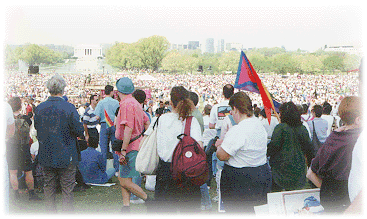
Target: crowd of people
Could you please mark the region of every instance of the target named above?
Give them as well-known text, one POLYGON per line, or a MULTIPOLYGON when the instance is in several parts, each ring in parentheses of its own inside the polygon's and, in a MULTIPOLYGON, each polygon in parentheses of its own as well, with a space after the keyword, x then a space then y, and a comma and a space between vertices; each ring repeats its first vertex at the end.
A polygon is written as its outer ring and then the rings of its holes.
MULTIPOLYGON (((189 74, 167 74, 157 73, 152 76, 157 80, 140 80, 146 73, 131 74, 123 71, 119 73, 99 74, 91 74, 89 84, 85 75, 69 73, 62 75, 65 79, 68 85, 65 89, 65 94, 68 98, 70 102, 78 108, 88 102, 90 95, 99 92, 100 88, 93 89, 93 85, 104 86, 107 84, 113 85, 120 77, 129 77, 133 82, 137 88, 141 88, 148 91, 147 97, 154 102, 156 108, 159 101, 169 101, 169 92, 172 87, 181 85, 197 93, 200 98, 199 107, 202 111, 206 104, 214 105, 222 100, 221 87, 224 84, 234 84, 236 75, 230 74, 211 75, 189 74)), ((290 75, 266 74, 260 74, 261 80, 275 99, 280 103, 291 101, 297 104, 309 103, 314 104, 321 104, 326 101, 332 105, 333 109, 332 114, 336 115, 336 107, 343 96, 357 95, 358 91, 358 79, 356 74, 348 73, 350 74, 328 75, 290 75)), ((43 101, 48 97, 48 92, 44 85, 50 75, 42 73, 35 75, 28 76, 27 74, 14 73, 8 76, 5 85, 4 83, 6 97, 18 96, 22 98, 32 97, 37 104, 43 101)), ((261 96, 257 94, 247 92, 253 103, 262 106, 261 96)))
POLYGON ((327 213, 338 213, 346 211, 355 197, 359 197, 360 187, 347 190, 352 180, 348 179, 350 172, 355 173, 352 163, 355 158, 353 150, 362 131, 362 106, 358 91, 359 83, 356 75, 290 75, 286 76, 266 74, 262 78, 264 84, 280 104, 279 113, 273 112, 270 124, 263 109, 260 95, 238 90, 233 87, 236 75, 186 75, 154 74, 155 80, 138 80, 139 74, 116 73, 112 74, 93 74, 90 81, 85 81, 85 76, 72 74, 39 75, 25 76, 15 75, 9 77, 5 86, 7 101, 11 107, 14 126, 13 135, 7 128, 7 156, 11 187, 17 199, 19 192, 16 177, 18 172, 25 171, 30 200, 41 200, 34 192, 34 177, 42 175, 42 187, 47 211, 57 213, 55 197, 57 186, 62 188, 63 211, 73 212, 73 193, 77 177, 79 186, 88 183, 104 184, 114 176, 118 177, 123 201, 121 212, 130 213, 130 202, 138 200, 146 205, 149 213, 176 212, 196 212, 212 209, 208 188, 211 184, 211 179, 215 178, 218 205, 220 212, 237 213, 254 213, 254 206, 267 204, 267 193, 303 189, 309 184, 313 188, 320 187, 320 201, 327 213), (208 164, 210 173, 207 182, 201 186, 191 185, 184 188, 176 185, 170 170, 173 152, 179 140, 177 136, 182 134, 188 117, 191 122, 190 134, 207 153, 208 164), (151 133, 157 120, 157 150, 159 161, 156 177, 154 198, 149 196, 141 187, 142 176, 135 168, 135 162, 141 142, 151 133), (19 141, 20 125, 27 126, 29 141, 19 141), (120 140, 121 149, 113 151, 111 146, 120 140), (37 142, 37 149, 24 150, 33 142, 37 142), (107 168, 108 160, 112 160, 112 168, 107 168), (352 200, 349 190, 354 192, 352 200), (94 86, 102 86, 104 91, 94 86))

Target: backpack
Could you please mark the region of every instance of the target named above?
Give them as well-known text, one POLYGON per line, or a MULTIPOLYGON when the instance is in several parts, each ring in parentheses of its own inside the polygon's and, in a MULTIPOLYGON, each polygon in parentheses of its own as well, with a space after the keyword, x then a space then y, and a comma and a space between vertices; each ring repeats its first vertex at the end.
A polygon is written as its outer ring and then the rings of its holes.
POLYGON ((22 115, 17 115, 19 116, 14 117, 15 127, 14 140, 20 145, 29 145, 30 139, 29 133, 30 131, 30 126, 26 120, 24 119, 22 115))
POLYGON ((191 116, 186 119, 185 129, 184 133, 177 136, 179 142, 176 147, 173 153, 171 167, 171 171, 173 179, 178 187, 183 187, 193 185, 201 186, 208 180, 209 172, 206 156, 204 151, 196 141, 190 135, 190 131, 192 116, 191 116))

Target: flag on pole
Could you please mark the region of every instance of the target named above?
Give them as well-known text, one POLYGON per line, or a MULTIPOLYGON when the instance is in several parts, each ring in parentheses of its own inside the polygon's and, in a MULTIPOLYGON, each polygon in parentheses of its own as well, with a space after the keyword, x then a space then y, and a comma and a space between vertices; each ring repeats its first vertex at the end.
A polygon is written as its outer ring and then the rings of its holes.
POLYGON ((109 116, 106 111, 106 109, 104 109, 104 113, 106 121, 106 123, 108 127, 108 128, 114 126, 114 124, 110 117, 109 116))
POLYGON ((271 120, 271 108, 276 113, 275 105, 280 106, 279 102, 274 101, 264 85, 262 83, 259 77, 248 59, 243 51, 241 51, 241 54, 236 78, 234 87, 238 89, 245 90, 256 93, 260 94, 262 99, 265 111, 269 124, 271 120))

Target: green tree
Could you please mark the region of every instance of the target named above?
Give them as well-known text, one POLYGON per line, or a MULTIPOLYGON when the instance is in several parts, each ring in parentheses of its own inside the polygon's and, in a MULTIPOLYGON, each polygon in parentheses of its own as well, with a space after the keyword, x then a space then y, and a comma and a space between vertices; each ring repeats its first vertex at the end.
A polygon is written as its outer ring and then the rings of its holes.
POLYGON ((296 59, 299 63, 299 69, 300 69, 302 73, 313 73, 321 70, 323 65, 322 64, 321 60, 316 56, 312 54, 306 54, 304 55, 300 55, 295 57, 296 59))
POLYGON ((174 51, 169 52, 162 61, 162 68, 170 72, 172 72, 174 73, 182 71, 182 67, 180 63, 181 59, 182 61, 182 55, 176 50, 172 50, 174 51))
POLYGON ((282 53, 274 55, 273 60, 273 62, 274 72, 282 74, 291 73, 292 73, 296 72, 297 68, 297 63, 292 57, 292 56, 286 53, 282 53))
POLYGON ((163 59, 166 54, 167 50, 169 47, 169 41, 164 37, 155 35, 150 37, 141 39, 137 42, 137 56, 140 60, 143 68, 151 69, 153 70, 157 70, 160 66, 163 59))
POLYGON ((340 56, 335 54, 335 55, 328 56, 328 57, 323 60, 323 65, 326 70, 332 70, 334 72, 336 70, 342 70, 343 68, 343 58, 340 56))
POLYGON ((107 64, 120 69, 126 69, 128 64, 129 58, 130 57, 129 50, 130 45, 126 43, 120 43, 116 42, 115 44, 106 51, 106 60, 107 64))
POLYGON ((227 53, 223 53, 218 59, 218 68, 219 72, 223 72, 228 71, 237 72, 238 65, 240 57, 240 53, 236 51, 231 51, 227 53))

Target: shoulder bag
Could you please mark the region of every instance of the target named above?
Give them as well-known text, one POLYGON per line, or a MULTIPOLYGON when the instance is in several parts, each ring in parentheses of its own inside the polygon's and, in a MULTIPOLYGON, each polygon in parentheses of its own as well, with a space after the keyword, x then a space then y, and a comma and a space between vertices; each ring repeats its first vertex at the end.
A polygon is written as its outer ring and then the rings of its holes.
POLYGON ((146 175, 155 175, 158 166, 159 158, 157 151, 157 135, 158 123, 159 117, 158 117, 153 126, 153 131, 151 134, 147 136, 145 140, 140 143, 140 148, 136 158, 135 169, 139 172, 146 175))

